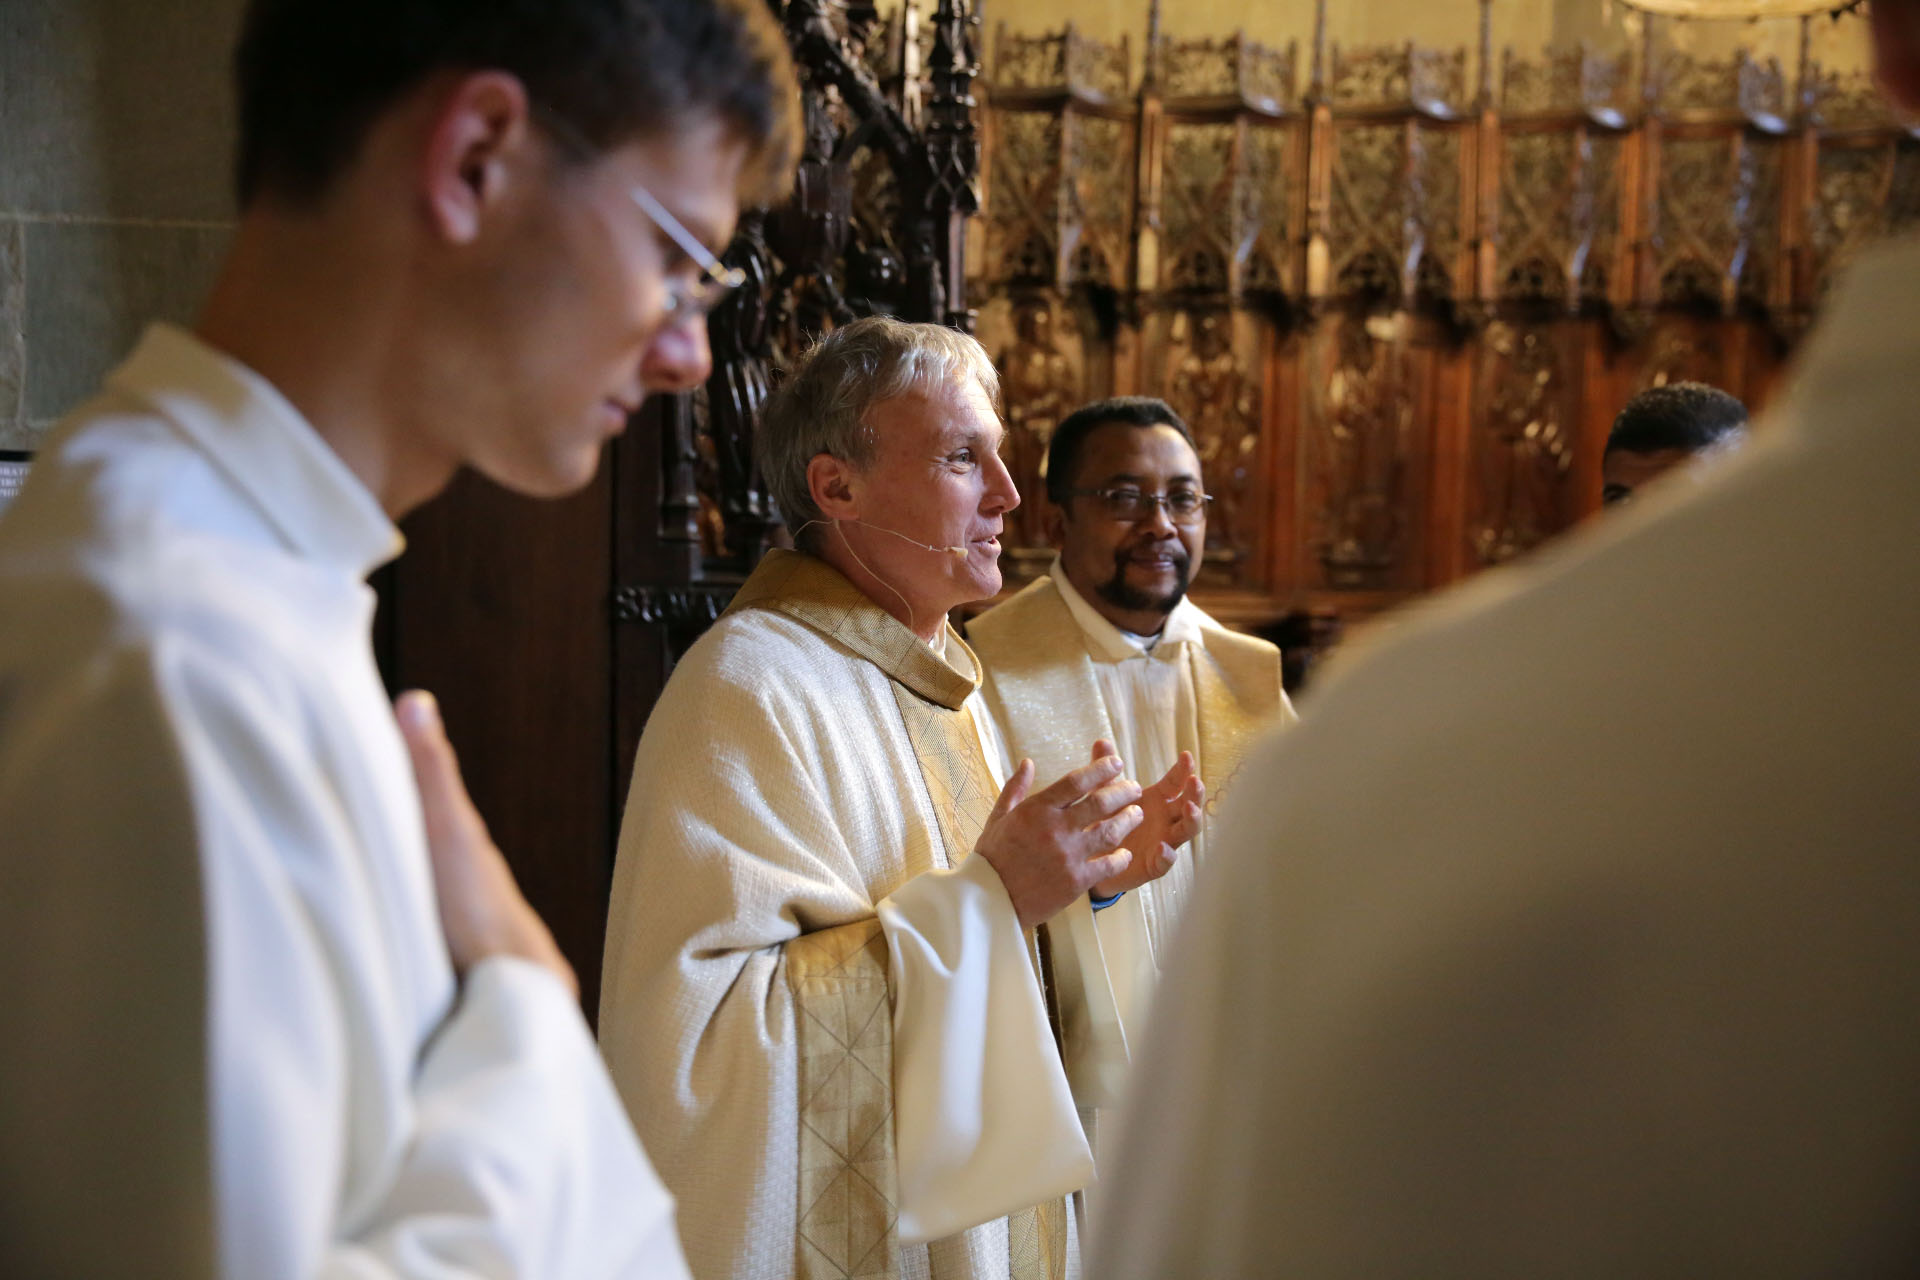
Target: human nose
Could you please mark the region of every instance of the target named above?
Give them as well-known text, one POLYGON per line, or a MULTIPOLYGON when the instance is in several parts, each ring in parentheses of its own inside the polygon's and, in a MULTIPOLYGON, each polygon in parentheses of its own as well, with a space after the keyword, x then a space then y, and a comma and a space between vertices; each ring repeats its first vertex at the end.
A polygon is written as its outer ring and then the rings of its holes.
POLYGON ((704 313, 695 312, 686 319, 666 323, 648 346, 642 358, 641 380, 650 392, 678 393, 690 391, 704 383, 711 372, 712 362, 704 313))
POLYGON ((1164 495, 1151 495, 1147 500, 1147 510, 1136 520, 1136 526, 1155 536, 1173 536, 1177 532, 1172 517, 1171 500, 1164 495))
POLYGON ((988 455, 987 468, 987 501, 983 506, 993 505, 994 514, 1003 513, 1017 508, 1022 500, 1008 468, 998 453, 988 455))

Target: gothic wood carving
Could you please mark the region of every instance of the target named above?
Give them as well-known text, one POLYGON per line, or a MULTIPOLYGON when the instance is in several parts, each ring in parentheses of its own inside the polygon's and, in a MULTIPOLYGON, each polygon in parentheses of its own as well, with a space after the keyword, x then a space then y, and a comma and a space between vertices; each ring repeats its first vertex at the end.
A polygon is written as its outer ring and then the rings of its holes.
POLYGON ((1059 34, 1019 35, 1008 32, 1004 21, 997 26, 991 77, 995 94, 1011 91, 1057 92, 1117 102, 1128 96, 1130 80, 1130 53, 1126 36, 1113 43, 1104 43, 1081 34, 1070 22, 1059 34))
POLYGON ((1484 370, 1475 438, 1472 443, 1474 496, 1468 528, 1469 549, 1479 564, 1501 564, 1533 548, 1567 525, 1567 488, 1574 455, 1562 341, 1552 325, 1495 323, 1488 328, 1481 347, 1484 370))
POLYGON ((1402 568, 1409 517, 1407 488, 1412 422, 1411 386, 1402 334, 1387 318, 1344 314, 1331 321, 1330 349, 1331 369, 1310 438, 1313 546, 1330 586, 1377 589, 1394 584, 1402 568))
POLYGON ((1249 556, 1255 535, 1248 523, 1247 501, 1253 484, 1260 445, 1260 407, 1257 386, 1247 372, 1248 362, 1237 352, 1233 315, 1225 310, 1206 309, 1178 315, 1173 325, 1165 397, 1191 428, 1208 490, 1215 498, 1208 512, 1207 557, 1233 565, 1249 556))
POLYGON ((1920 217, 1920 144, 1883 111, 1865 79, 1824 73, 1804 49, 1796 72, 1748 53, 1706 58, 1663 45, 1651 25, 1637 51, 1581 46, 1524 55, 1495 51, 1485 2, 1478 48, 1342 48, 1328 41, 1322 2, 1309 45, 1264 47, 1241 33, 1177 41, 1160 35, 1155 7, 1131 105, 1119 90, 1117 51, 1071 31, 1006 48, 992 113, 993 158, 985 272, 998 360, 1027 407, 1009 407, 1025 484, 1047 423, 1086 397, 1143 391, 1164 393, 1204 432, 1210 486, 1220 499, 1208 552, 1214 575, 1265 596, 1214 603, 1267 618, 1329 593, 1365 607, 1524 552, 1598 504, 1597 434, 1638 386, 1696 377, 1758 399, 1834 272, 1868 242, 1920 217))
POLYGON ((1329 99, 1338 107, 1407 108, 1447 119, 1463 111, 1470 102, 1466 49, 1444 50, 1424 49, 1410 43, 1403 45, 1345 49, 1333 46, 1329 99))
POLYGON ((1597 122, 1613 126, 1621 125, 1630 106, 1630 57, 1623 52, 1610 58, 1583 45, 1566 51, 1547 49, 1539 59, 1522 58, 1509 48, 1502 57, 1500 110, 1508 118, 1582 114, 1597 122))
POLYGON ((1244 106, 1275 116, 1287 110, 1297 101, 1298 43, 1277 50, 1254 41, 1237 32, 1223 40, 1164 40, 1158 50, 1159 90, 1167 101, 1192 107, 1225 103, 1244 106))
POLYGON ((992 185, 987 224, 988 280, 1009 285, 1044 285, 1054 283, 1060 272, 1066 119, 1059 115, 1037 111, 1003 111, 996 116, 990 170, 992 185))
POLYGON ((714 365, 706 385, 694 396, 662 397, 647 410, 658 426, 657 517, 617 550, 615 620, 697 630, 708 595, 673 592, 706 584, 729 591, 768 545, 779 519, 754 468, 752 442, 758 412, 779 369, 813 335, 860 315, 880 312, 970 328, 973 314, 965 299, 964 223, 978 208, 974 27, 970 0, 942 0, 923 30, 916 10, 905 6, 884 26, 873 7, 818 0, 784 0, 779 9, 802 82, 805 138, 794 194, 776 209, 746 213, 725 256, 748 280, 708 321, 714 365))
POLYGON ((1161 289, 1167 292, 1226 295, 1230 290, 1241 248, 1241 210, 1237 198, 1237 124, 1231 121, 1205 123, 1172 122, 1167 127, 1167 156, 1161 216, 1166 246, 1161 259, 1161 289))
POLYGON ((1081 402, 1070 359, 1062 352, 1055 339, 1053 302, 1046 294, 1037 294, 1016 300, 1013 313, 1014 336, 997 361, 1008 434, 1007 463, 1024 501, 1009 518, 1010 528, 1004 541, 1011 547, 1042 552, 1048 546, 1044 522, 1044 460, 1055 426, 1081 402))
POLYGON ((1133 121, 1075 112, 1067 116, 1066 156, 1069 179, 1064 188, 1066 203, 1063 245, 1065 284, 1116 291, 1126 287, 1132 225, 1132 199, 1133 121))

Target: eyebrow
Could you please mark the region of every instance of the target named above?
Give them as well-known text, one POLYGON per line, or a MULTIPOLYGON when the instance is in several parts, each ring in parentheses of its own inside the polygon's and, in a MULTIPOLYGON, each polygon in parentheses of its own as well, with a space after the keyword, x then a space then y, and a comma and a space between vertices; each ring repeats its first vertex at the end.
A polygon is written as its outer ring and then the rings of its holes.
POLYGON ((653 199, 704 247, 717 256, 723 258, 733 239, 733 231, 728 231, 723 237, 720 224, 703 215, 685 212, 654 195, 653 199))
MULTIPOLYGON (((1118 473, 1107 477, 1101 482, 1104 486, 1124 483, 1139 486, 1147 483, 1149 478, 1130 473, 1118 473)), ((1184 483, 1197 486, 1200 478, 1190 474, 1183 473, 1168 477, 1167 482, 1170 486, 1184 483)))
POLYGON ((991 433, 983 429, 961 429, 952 431, 943 436, 942 447, 948 449, 971 446, 987 448, 991 452, 997 453, 1008 437, 1008 432, 1003 425, 996 424, 991 433))

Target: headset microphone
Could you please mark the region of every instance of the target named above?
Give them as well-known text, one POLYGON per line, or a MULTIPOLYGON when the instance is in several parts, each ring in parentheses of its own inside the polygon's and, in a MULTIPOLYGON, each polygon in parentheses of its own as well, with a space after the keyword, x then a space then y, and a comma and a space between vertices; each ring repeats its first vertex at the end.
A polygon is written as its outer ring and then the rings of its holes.
POLYGON ((809 520, 801 528, 805 528, 810 524, 857 524, 862 528, 883 533, 892 533, 904 543, 912 543, 924 551, 938 551, 943 555, 955 555, 963 560, 970 555, 965 547, 936 547, 931 543, 925 543, 916 537, 911 537, 897 530, 891 530, 882 524, 869 524, 864 520, 809 520))
POLYGON ((851 522, 879 531, 888 533, 914 545, 934 552, 948 554, 963 558, 970 554, 966 546, 937 546, 920 542, 894 530, 862 521, 856 520, 851 522))
POLYGON ((970 555, 969 548, 963 545, 945 546, 938 546, 921 542, 895 530, 856 519, 848 521, 827 521, 815 519, 801 526, 801 530, 817 523, 854 523, 880 532, 884 532, 918 547, 942 554, 947 554, 964 559, 970 555))
MULTIPOLYGON (((939 547, 895 530, 891 530, 882 524, 869 524, 864 520, 810 520, 792 532, 797 537, 817 524, 853 524, 884 533, 892 533, 904 543, 912 543, 925 551, 938 551, 943 555, 951 555, 965 559, 971 554, 966 547, 939 547)), ((841 538, 848 534, 843 532, 841 538)))
MULTIPOLYGON (((846 523, 853 523, 887 533, 911 544, 937 553, 948 554, 965 559, 971 554, 966 546, 937 546, 920 542, 897 531, 856 519, 849 521, 823 518, 808 520, 791 533, 796 537, 814 524, 842 525, 846 523)), ((900 600, 901 605, 907 614, 907 624, 910 630, 916 630, 914 612, 911 604, 899 590, 871 570, 851 547, 842 528, 840 532, 843 543, 860 567, 900 600)))

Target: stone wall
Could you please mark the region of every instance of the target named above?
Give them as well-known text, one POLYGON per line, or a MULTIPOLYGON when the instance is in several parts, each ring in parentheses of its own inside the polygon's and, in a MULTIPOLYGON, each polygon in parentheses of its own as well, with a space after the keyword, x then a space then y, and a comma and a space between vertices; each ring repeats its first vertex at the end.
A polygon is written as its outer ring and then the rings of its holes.
POLYGON ((32 448, 51 424, 90 392, 133 344, 148 318, 192 320, 225 247, 233 218, 230 172, 233 126, 229 62, 243 0, 6 0, 0 7, 0 449, 32 448))

